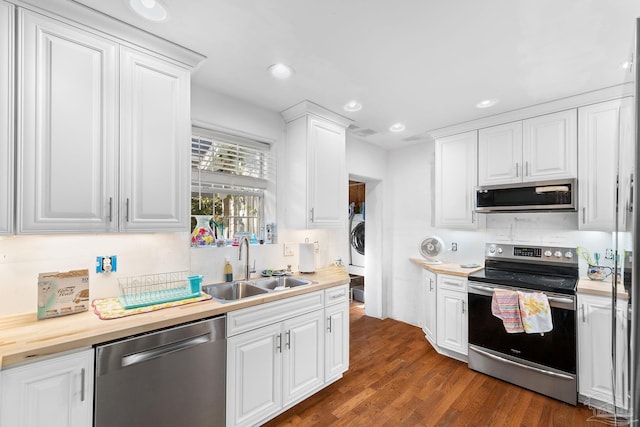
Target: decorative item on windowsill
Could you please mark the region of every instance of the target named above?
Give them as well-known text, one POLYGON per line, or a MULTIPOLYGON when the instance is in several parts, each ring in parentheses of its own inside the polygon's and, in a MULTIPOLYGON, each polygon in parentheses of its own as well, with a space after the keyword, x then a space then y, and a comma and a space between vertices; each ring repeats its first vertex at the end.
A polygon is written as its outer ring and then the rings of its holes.
POLYGON ((212 245, 215 241, 215 237, 213 231, 210 226, 211 216, 207 215, 193 215, 196 219, 196 225, 192 233, 191 242, 191 247, 204 247, 212 245))
POLYGON ((226 241, 224 235, 224 217, 218 215, 214 215, 211 221, 213 225, 214 231, 215 229, 216 245, 219 247, 226 246, 226 241))

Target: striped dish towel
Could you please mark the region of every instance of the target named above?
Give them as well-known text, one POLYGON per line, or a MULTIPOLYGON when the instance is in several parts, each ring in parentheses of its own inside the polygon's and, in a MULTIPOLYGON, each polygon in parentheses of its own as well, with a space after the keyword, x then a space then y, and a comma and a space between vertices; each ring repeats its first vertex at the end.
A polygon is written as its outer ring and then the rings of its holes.
POLYGON ((518 292, 500 289, 495 289, 492 298, 492 314, 496 317, 501 319, 507 333, 519 333, 524 332, 524 329, 520 314, 519 299, 518 292))

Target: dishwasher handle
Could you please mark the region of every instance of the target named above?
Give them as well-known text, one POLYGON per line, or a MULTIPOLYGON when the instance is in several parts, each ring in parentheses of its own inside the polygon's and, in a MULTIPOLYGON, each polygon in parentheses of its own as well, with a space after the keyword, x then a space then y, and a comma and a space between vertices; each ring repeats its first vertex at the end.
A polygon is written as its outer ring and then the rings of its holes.
POLYGON ((125 367, 144 362, 153 359, 158 358, 170 353, 183 350, 202 344, 212 341, 211 340, 210 334, 206 334, 190 339, 181 341, 133 354, 122 357, 120 366, 125 367))

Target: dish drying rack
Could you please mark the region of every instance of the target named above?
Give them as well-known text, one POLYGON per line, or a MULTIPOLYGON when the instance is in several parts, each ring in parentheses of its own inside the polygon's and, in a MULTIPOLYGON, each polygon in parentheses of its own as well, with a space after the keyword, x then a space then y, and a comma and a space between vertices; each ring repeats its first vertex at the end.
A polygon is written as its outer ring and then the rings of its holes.
POLYGON ((118 279, 121 294, 118 297, 122 305, 126 309, 135 308, 199 297, 201 294, 201 286, 202 276, 188 276, 188 271, 179 271, 177 272, 161 273, 121 278, 118 279))

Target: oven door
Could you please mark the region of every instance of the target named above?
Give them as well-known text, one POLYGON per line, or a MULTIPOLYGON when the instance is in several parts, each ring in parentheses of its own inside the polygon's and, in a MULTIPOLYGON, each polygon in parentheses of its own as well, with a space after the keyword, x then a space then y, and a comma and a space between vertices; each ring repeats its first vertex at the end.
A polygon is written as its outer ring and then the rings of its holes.
POLYGON ((553 330, 543 334, 507 333, 501 320, 492 314, 491 305, 494 288, 532 292, 530 289, 522 289, 470 281, 468 285, 468 294, 469 368, 563 401, 573 405, 577 404, 576 344, 575 296, 569 295, 546 293, 551 309, 553 330))

